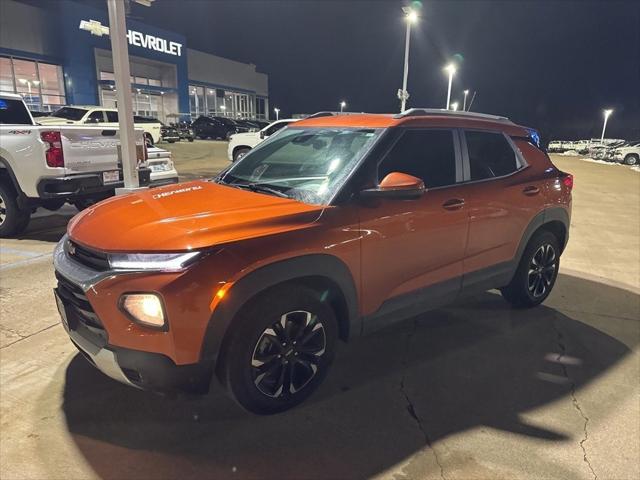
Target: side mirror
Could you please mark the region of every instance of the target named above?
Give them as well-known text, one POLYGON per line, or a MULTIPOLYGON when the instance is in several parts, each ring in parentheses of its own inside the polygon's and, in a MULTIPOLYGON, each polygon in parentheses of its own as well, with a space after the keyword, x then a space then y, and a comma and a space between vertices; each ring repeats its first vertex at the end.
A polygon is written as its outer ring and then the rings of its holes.
POLYGON ((416 177, 406 174, 398 172, 391 172, 381 181, 378 187, 364 190, 360 192, 360 196, 366 198, 379 198, 402 199, 415 199, 419 198, 425 193, 426 189, 423 181, 416 177))
POLYGON ((264 139, 266 136, 264 131, 260 131, 260 135, 259 133, 260 139, 264 139))

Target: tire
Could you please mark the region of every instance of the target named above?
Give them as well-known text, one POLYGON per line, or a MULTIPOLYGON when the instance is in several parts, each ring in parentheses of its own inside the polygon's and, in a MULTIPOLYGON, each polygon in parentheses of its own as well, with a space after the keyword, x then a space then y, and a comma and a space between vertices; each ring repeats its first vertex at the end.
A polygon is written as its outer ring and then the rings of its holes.
POLYGON ((232 396, 244 409, 257 414, 273 414, 293 408, 310 396, 323 380, 327 373, 334 356, 338 330, 334 312, 327 303, 321 301, 319 293, 309 288, 290 284, 285 287, 275 287, 262 294, 241 310, 233 320, 234 326, 222 357, 222 380, 232 396))
POLYGON ((189 142, 193 142, 194 140, 194 138, 193 137, 189 137, 188 140, 189 142))
POLYGON ((224 140, 229 141, 231 136, 232 134, 233 136, 233 133, 229 131, 228 130, 225 134, 224 140))
POLYGON ((502 296, 516 308, 530 308, 538 305, 546 299, 552 290, 558 274, 560 258, 560 248, 557 237, 549 231, 541 230, 532 237, 523 254, 515 274, 509 285, 501 289, 502 296))
POLYGON ((624 162, 627 165, 638 165, 639 161, 640 160, 638 155, 636 154, 630 154, 625 157, 624 162))
POLYGON ((81 211, 91 206, 108 197, 100 198, 86 197, 88 198, 82 198, 76 199, 73 203, 74 206, 80 211, 81 211))
POLYGON ((176 142, 175 140, 168 140, 168 143, 172 144, 176 142))
POLYGON ((17 195, 12 185, 5 180, 0 180, 0 237, 4 238, 20 234, 26 229, 30 220, 30 211, 19 208, 17 201, 17 195))
POLYGON ((144 135, 146 143, 150 146, 154 146, 154 142, 153 137, 149 134, 147 133, 144 135))
POLYGON ((251 149, 250 148, 246 148, 242 147, 244 148, 238 148, 234 151, 233 156, 233 161, 236 162, 246 155, 251 149))

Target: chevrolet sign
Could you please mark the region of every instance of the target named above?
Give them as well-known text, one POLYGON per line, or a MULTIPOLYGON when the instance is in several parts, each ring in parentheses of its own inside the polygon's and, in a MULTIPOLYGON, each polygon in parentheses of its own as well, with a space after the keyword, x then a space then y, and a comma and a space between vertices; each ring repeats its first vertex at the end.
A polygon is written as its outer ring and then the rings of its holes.
MULTIPOLYGON (((178 56, 182 56, 182 44, 177 42, 169 41, 162 38, 132 30, 128 30, 127 37, 129 44, 171 55, 178 56)), ((96 36, 109 35, 109 27, 103 26, 99 21, 91 20, 82 20, 79 25, 79 29, 87 31, 96 36)))

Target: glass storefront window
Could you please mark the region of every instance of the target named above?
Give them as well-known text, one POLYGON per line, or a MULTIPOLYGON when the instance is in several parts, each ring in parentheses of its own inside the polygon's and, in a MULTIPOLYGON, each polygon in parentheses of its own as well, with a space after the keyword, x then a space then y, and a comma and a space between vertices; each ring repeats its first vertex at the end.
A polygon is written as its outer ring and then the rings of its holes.
POLYGON ((28 107, 34 111, 51 111, 66 103, 62 70, 60 66, 46 63, 9 57, 0 57, 0 91, 21 94, 28 107))
POLYGON ((266 118, 265 99, 262 99, 262 114, 256 113, 256 97, 250 94, 196 85, 189 85, 190 110, 191 116, 194 119, 201 115, 222 116, 233 118, 266 118))

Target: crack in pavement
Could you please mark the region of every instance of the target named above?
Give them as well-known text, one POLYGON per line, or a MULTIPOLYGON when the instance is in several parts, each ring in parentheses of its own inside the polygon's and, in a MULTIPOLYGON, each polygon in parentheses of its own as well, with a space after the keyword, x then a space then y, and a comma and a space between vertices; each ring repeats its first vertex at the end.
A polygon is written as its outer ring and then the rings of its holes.
POLYGON ((0 327, 0 329, 14 333, 20 337, 20 338, 1 347, 0 346, 0 350, 4 349, 29 338, 59 325, 59 321, 53 324, 43 328, 37 331, 27 335, 23 335, 17 332, 12 330, 5 327, 0 327))
POLYGON ((589 438, 588 429, 589 418, 582 409, 578 401, 576 394, 576 386, 574 381, 570 377, 566 366, 562 360, 566 353, 566 347, 563 341, 564 337, 553 321, 552 322, 553 327, 556 332, 558 340, 557 341, 560 352, 558 355, 557 360, 561 367, 564 375, 570 383, 570 393, 573 405, 584 421, 583 428, 584 438, 578 443, 583 453, 583 460, 587 465, 593 476, 594 480, 598 480, 598 477, 594 470, 588 457, 585 445, 589 438))
POLYGON ((415 409, 414 405, 405 389, 405 380, 408 362, 410 355, 410 349, 411 341, 417 329, 417 319, 415 319, 413 323, 413 327, 407 336, 406 353, 402 362, 403 372, 399 387, 401 392, 404 397, 407 404, 407 410, 409 414, 415 421, 417 425, 424 437, 425 443, 433 453, 436 462, 440 470, 440 475, 443 480, 446 480, 443 466, 438 455, 426 430, 415 409))

